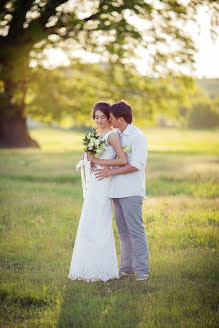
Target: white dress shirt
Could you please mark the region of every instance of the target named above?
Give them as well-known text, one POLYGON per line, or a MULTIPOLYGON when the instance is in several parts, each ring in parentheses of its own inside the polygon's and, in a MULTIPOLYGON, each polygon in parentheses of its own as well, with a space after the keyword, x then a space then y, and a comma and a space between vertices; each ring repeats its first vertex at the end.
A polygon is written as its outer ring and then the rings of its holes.
MULTIPOLYGON (((146 167, 148 150, 147 149, 147 139, 143 132, 133 124, 129 124, 122 133, 119 128, 117 130, 122 146, 129 146, 131 151, 127 152, 128 163, 137 168, 138 170, 131 173, 112 176, 109 197, 112 198, 120 198, 139 195, 145 199, 146 193, 145 169, 146 167)), ((117 167, 112 167, 113 169, 117 167)))

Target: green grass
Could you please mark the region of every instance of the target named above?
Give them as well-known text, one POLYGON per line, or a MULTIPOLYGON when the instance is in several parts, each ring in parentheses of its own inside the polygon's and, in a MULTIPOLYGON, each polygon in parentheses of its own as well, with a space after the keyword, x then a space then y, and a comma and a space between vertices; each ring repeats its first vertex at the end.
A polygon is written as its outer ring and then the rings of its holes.
MULTIPOLYGON (((217 313, 218 267, 217 263, 219 191, 218 131, 183 131, 172 129, 150 129, 146 131, 149 144, 149 150, 147 169, 147 197, 143 209, 143 216, 150 249, 150 279, 146 282, 136 282, 133 276, 123 281, 95 282, 97 283, 74 282, 67 278, 82 204, 82 195, 80 175, 75 169, 75 165, 81 158, 81 146, 80 141, 83 134, 60 130, 44 129, 31 130, 31 135, 41 142, 42 149, 1 150, 0 156, 0 327, 9 327, 137 327, 217 327, 217 313)), ((114 228, 118 257, 120 253, 118 233, 114 222, 114 228)))

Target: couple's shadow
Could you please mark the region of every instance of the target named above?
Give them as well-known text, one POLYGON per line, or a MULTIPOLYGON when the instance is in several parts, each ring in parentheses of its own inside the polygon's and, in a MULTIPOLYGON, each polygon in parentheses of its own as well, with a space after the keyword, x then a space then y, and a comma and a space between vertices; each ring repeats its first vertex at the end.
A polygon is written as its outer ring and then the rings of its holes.
POLYGON ((60 315, 57 324, 57 328, 88 327, 108 327, 129 326, 132 321, 135 327, 142 319, 142 311, 139 301, 149 294, 154 288, 149 281, 145 282, 135 282, 135 275, 124 279, 116 279, 105 282, 97 282, 73 281, 67 278, 61 305, 60 315))

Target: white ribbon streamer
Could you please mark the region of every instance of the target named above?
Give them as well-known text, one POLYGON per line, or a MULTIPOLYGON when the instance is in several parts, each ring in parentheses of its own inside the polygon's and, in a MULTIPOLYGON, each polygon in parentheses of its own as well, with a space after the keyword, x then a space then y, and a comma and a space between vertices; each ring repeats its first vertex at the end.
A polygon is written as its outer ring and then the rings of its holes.
POLYGON ((84 154, 84 159, 83 159, 77 163, 76 168, 76 170, 77 172, 80 167, 81 169, 81 177, 83 193, 83 198, 87 197, 86 196, 87 189, 88 177, 87 175, 86 177, 86 165, 88 162, 86 156, 86 154, 84 154))

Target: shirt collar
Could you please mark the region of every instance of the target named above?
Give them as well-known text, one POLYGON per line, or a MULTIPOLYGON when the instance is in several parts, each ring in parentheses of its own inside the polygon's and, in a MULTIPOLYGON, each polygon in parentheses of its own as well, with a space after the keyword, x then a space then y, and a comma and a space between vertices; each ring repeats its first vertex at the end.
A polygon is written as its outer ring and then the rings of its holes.
POLYGON ((123 132, 119 129, 117 129, 117 131, 120 136, 123 135, 130 135, 131 134, 131 130, 133 125, 132 123, 130 124, 128 124, 128 125, 124 131, 123 132))

